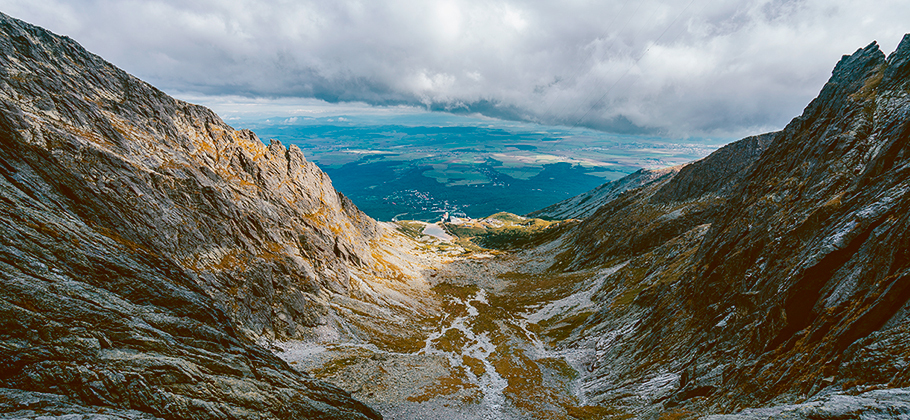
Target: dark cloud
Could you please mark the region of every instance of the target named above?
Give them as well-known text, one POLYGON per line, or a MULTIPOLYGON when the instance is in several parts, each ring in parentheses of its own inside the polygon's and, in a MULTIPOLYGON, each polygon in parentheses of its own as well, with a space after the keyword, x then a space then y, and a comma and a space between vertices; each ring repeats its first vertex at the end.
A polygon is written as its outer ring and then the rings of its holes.
POLYGON ((736 2, 717 0, 625 0, 584 2, 449 0, 418 2, 407 0, 368 1, 186 0, 0 0, 1 11, 69 36, 114 63, 172 93, 190 95, 236 95, 254 98, 316 98, 331 102, 357 101, 377 105, 414 105, 433 110, 536 121, 549 124, 580 125, 611 131, 633 133, 740 135, 781 127, 818 93, 838 58, 875 39, 889 52, 909 29, 905 17, 910 15, 910 2, 881 0, 874 5, 840 0, 748 0, 736 2))

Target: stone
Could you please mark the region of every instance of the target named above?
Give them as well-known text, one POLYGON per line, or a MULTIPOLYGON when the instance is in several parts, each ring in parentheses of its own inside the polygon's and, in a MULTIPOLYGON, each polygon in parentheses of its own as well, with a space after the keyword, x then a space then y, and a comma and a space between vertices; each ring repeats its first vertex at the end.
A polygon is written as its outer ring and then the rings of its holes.
POLYGON ((252 341, 267 334, 288 337, 309 333, 296 325, 314 326, 327 309, 315 295, 325 284, 346 292, 346 264, 319 244, 328 238, 343 245, 348 257, 371 262, 369 242, 379 234, 377 225, 334 191, 327 177, 299 153, 274 141, 268 148, 250 131, 235 131, 208 109, 178 101, 88 52, 72 40, 0 14, 0 230, 0 365, 0 417, 127 418, 269 418, 378 419, 379 414, 336 387, 307 377, 252 341), (281 320, 272 309, 284 306, 290 308, 281 320))

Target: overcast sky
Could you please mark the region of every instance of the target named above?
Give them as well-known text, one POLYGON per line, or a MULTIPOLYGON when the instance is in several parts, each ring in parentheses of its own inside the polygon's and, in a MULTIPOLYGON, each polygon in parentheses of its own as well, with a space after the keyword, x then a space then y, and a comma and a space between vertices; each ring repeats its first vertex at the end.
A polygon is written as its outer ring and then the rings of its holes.
POLYGON ((0 11, 70 37, 116 65, 174 95, 210 103, 224 97, 247 97, 258 103, 292 103, 299 98, 316 98, 331 102, 363 102, 373 105, 407 105, 564 125, 579 125, 620 132, 647 132, 673 136, 700 135, 739 136, 781 128, 816 96, 839 58, 877 40, 887 55, 910 29, 910 1, 880 0, 875 2, 803 0, 595 0, 529 1, 461 0, 420 1, 410 0, 201 0, 0 0, 0 11))

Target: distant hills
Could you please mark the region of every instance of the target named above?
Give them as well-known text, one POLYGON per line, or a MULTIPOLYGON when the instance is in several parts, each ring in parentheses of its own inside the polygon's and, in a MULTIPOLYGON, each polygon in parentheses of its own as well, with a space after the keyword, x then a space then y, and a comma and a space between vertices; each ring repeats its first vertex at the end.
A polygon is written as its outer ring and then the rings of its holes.
POLYGON ((309 159, 331 176, 334 185, 366 213, 377 220, 403 219, 437 221, 443 212, 463 212, 475 218, 485 217, 498 212, 527 213, 592 189, 606 181, 618 179, 643 167, 651 168, 684 163, 705 156, 730 139, 689 138, 680 141, 655 137, 609 134, 579 128, 542 126, 528 123, 500 122, 462 116, 434 117, 419 115, 347 116, 342 122, 335 118, 312 118, 253 120, 246 125, 264 138, 275 138, 286 144, 296 144, 309 159))

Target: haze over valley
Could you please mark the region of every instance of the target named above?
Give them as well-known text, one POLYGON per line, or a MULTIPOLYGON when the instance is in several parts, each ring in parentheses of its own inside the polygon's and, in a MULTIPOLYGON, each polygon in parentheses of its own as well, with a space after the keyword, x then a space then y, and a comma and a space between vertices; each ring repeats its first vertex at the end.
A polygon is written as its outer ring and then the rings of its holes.
POLYGON ((288 116, 249 121, 237 120, 231 122, 252 129, 262 138, 273 138, 300 147, 304 154, 328 174, 339 191, 350 197, 359 208, 377 220, 407 219, 436 222, 446 212, 479 219, 501 211, 525 214, 579 194, 643 168, 659 168, 677 165, 701 158, 730 140, 723 138, 695 138, 677 139, 640 135, 619 135, 579 128, 546 126, 485 118, 425 113, 380 116, 344 115, 317 118, 288 116))

